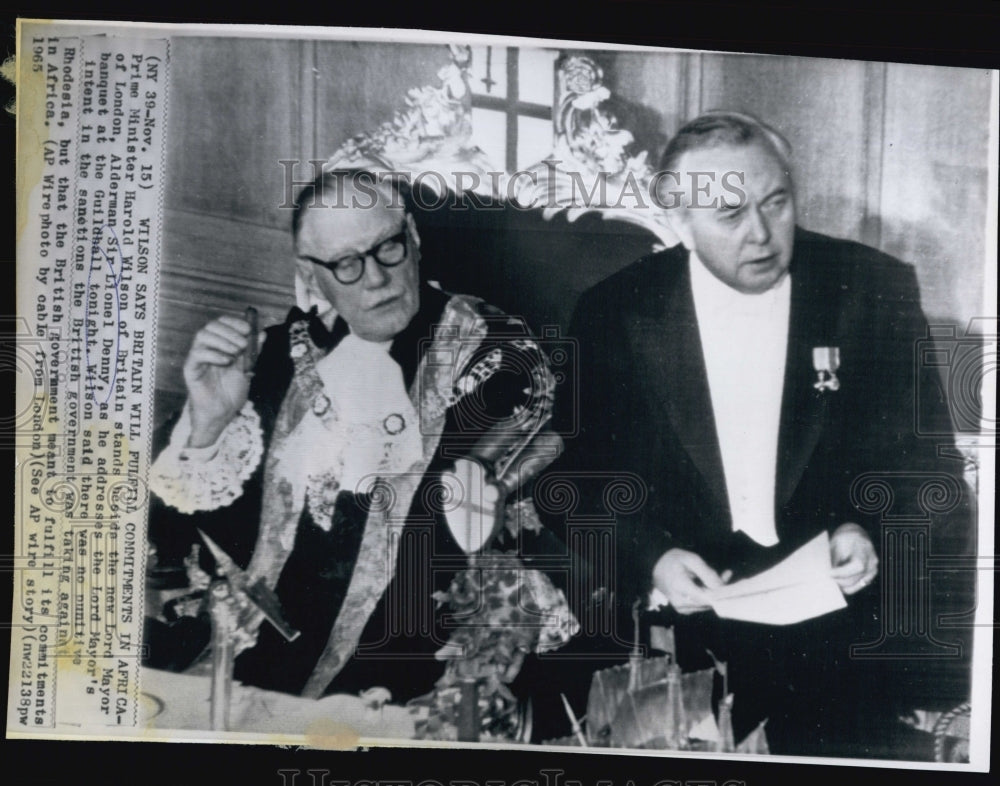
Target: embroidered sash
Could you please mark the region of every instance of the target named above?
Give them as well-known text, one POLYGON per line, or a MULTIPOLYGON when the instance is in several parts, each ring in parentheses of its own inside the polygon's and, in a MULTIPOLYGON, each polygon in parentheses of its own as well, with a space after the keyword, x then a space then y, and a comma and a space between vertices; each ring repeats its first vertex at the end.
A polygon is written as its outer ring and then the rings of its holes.
MULTIPOLYGON (((488 329, 477 309, 478 299, 455 295, 447 303, 429 349, 423 354, 409 395, 419 416, 423 454, 407 471, 393 476, 371 478, 369 510, 359 551, 344 600, 325 647, 303 691, 304 696, 319 698, 350 658, 373 611, 394 576, 399 542, 398 531, 405 524, 416 489, 436 452, 449 405, 454 401, 455 370, 464 368, 485 337, 488 329)), ((254 580, 262 578, 273 590, 291 553, 304 503, 293 491, 292 474, 302 470, 284 457, 294 456, 294 452, 283 449, 316 397, 315 384, 307 375, 296 373, 276 419, 264 472, 262 510, 259 534, 248 572, 254 580)))

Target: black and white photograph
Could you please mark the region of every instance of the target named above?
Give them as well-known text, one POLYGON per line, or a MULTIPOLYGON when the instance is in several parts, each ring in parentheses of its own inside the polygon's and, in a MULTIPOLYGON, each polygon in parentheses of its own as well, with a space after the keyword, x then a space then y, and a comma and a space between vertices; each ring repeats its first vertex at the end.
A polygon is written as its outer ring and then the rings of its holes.
POLYGON ((7 737, 290 745, 336 750, 385 745, 861 765, 982 772, 989 768, 992 680, 998 130, 1000 71, 983 68, 420 31, 20 21, 18 36, 17 387, 14 584, 7 737))

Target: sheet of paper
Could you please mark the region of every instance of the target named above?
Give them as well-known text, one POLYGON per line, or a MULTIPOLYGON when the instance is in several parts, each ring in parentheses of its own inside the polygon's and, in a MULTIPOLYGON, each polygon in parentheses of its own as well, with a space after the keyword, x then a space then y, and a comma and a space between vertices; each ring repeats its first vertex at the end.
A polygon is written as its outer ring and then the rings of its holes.
POLYGON ((712 607, 720 617, 764 624, 788 625, 846 607, 844 596, 830 574, 829 537, 823 532, 797 550, 776 566, 752 577, 719 588, 712 593, 712 607))

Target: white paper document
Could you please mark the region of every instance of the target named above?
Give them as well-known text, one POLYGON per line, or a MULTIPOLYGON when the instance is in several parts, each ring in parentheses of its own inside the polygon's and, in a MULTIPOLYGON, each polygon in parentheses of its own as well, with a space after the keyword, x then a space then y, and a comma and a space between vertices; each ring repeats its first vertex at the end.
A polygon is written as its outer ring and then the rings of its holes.
POLYGON ((825 531, 773 567, 752 577, 713 590, 711 605, 719 617, 765 624, 784 625, 796 623, 846 607, 843 594, 831 576, 829 537, 825 531))

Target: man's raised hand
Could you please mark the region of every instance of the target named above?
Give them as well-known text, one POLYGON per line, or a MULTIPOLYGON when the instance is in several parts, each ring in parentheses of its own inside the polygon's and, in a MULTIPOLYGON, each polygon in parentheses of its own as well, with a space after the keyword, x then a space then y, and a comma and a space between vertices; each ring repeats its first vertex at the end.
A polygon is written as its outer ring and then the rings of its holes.
POLYGON ((226 426, 240 410, 247 399, 251 377, 244 370, 244 357, 250 345, 251 325, 240 317, 223 316, 209 323, 196 334, 185 363, 183 372, 188 394, 188 402, 192 428, 188 444, 194 448, 213 445, 226 426))

